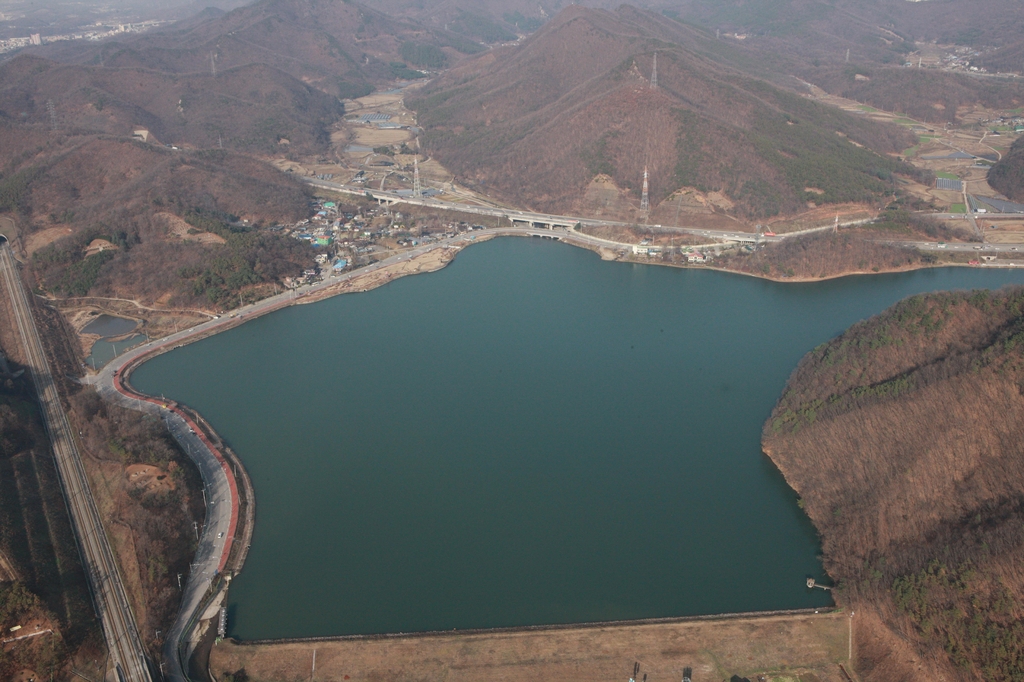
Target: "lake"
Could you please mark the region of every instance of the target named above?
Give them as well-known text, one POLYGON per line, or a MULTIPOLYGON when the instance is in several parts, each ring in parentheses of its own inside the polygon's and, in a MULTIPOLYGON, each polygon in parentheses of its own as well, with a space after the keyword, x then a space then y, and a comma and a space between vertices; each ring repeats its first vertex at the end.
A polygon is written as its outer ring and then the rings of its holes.
POLYGON ((827 592, 806 589, 806 577, 824 581, 816 534, 779 472, 760 450, 760 431, 793 368, 807 351, 909 294, 942 289, 988 287, 1024 282, 1024 271, 952 268, 785 285, 719 272, 603 262, 591 252, 544 240, 504 238, 467 248, 447 269, 429 275, 402 278, 380 289, 286 309, 151 360, 133 374, 133 384, 144 392, 171 397, 199 410, 242 457, 255 485, 257 517, 251 552, 229 595, 229 633, 243 639, 548 624, 822 606, 831 603, 827 592))

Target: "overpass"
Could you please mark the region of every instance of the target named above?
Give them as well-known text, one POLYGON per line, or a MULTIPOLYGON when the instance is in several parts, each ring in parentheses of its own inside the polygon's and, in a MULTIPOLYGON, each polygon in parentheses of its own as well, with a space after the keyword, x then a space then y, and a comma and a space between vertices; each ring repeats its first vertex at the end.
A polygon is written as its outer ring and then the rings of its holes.
MULTIPOLYGON (((393 192, 377 192, 312 178, 301 178, 308 184, 331 191, 369 198, 381 204, 402 204, 420 206, 484 216, 507 219, 511 225, 525 228, 554 229, 559 228, 574 231, 577 225, 603 226, 633 226, 637 223, 589 218, 578 216, 550 214, 497 207, 448 202, 433 198, 403 196, 393 192)), ((648 225, 649 228, 671 230, 708 236, 721 234, 721 238, 734 237, 736 241, 742 240, 753 242, 757 240, 757 236, 749 233, 738 233, 734 231, 704 230, 697 228, 675 227, 667 227, 660 225, 648 225)), ((610 242, 620 247, 627 247, 631 244, 610 242)))
MULTIPOLYGON (((401 204, 421 206, 509 220, 512 226, 543 229, 564 229, 576 235, 586 236, 575 227, 584 226, 630 227, 638 224, 634 222, 616 221, 565 215, 549 214, 505 208, 448 202, 433 198, 404 196, 390 191, 380 192, 307 177, 301 179, 314 187, 376 200, 380 204, 401 204)), ((778 241, 797 236, 835 229, 833 224, 767 237, 762 235, 736 230, 719 230, 680 226, 665 226, 657 224, 643 226, 654 230, 689 234, 723 242, 748 243, 764 243, 778 241)), ((839 222, 840 228, 868 223, 870 219, 839 222)), ((632 244, 602 240, 598 240, 618 248, 629 248, 632 244)))

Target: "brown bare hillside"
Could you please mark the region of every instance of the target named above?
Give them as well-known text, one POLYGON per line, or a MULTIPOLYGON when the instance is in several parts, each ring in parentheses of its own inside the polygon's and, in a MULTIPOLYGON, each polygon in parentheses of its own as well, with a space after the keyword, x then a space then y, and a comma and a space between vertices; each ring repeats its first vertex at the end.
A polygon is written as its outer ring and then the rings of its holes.
POLYGON ((89 136, 55 140, 0 178, 0 203, 20 213, 22 244, 33 244, 32 267, 42 289, 59 296, 101 295, 135 299, 149 305, 156 302, 217 308, 239 305, 239 296, 263 296, 282 277, 298 274, 313 259, 310 246, 262 228, 280 222, 294 222, 308 214, 308 197, 298 182, 263 162, 226 151, 182 152, 124 139, 89 136), (186 239, 168 222, 168 214, 185 220, 195 234, 210 233, 217 239, 186 239), (104 239, 119 247, 90 255, 87 246, 96 239, 104 239))
POLYGON ((684 0, 673 2, 652 2, 644 4, 694 23, 746 36, 747 41, 777 51, 839 63, 849 48, 857 59, 899 63, 901 56, 913 49, 913 41, 986 45, 999 45, 1017 40, 1024 29, 1024 17, 1016 0, 972 0, 968 6, 960 2, 887 0, 684 0))
POLYGON ((987 178, 990 185, 1013 201, 1024 201, 1024 138, 1019 138, 1012 146, 1009 152, 994 166, 989 170, 987 178))
POLYGON ((1024 68, 1024 40, 1016 40, 1000 47, 999 49, 979 59, 979 63, 990 71, 1002 71, 1020 73, 1024 68))
POLYGON ((1024 461, 1019 447, 1024 431, 1024 291, 1018 288, 996 293, 981 291, 914 296, 810 352, 799 364, 764 429, 763 446, 802 499, 802 505, 820 532, 826 570, 838 582, 837 598, 885 627, 858 629, 859 669, 867 680, 911 679, 916 676, 907 658, 937 666, 948 679, 1017 680, 1024 670, 1024 576, 1019 561, 1024 545, 1024 461))
POLYGON ((21 123, 50 124, 47 102, 53 102, 60 128, 81 133, 131 134, 138 129, 147 129, 155 141, 209 148, 221 146, 230 149, 262 153, 279 153, 290 150, 312 152, 323 148, 329 141, 328 128, 345 113, 339 100, 267 65, 249 65, 221 71, 216 77, 206 74, 179 77, 138 68, 103 68, 61 64, 32 57, 19 57, 0 67, 0 116, 21 123))
POLYGON ((71 417, 82 434, 82 447, 101 512, 108 519, 107 526, 143 640, 152 651, 160 652, 163 644, 162 635, 173 621, 181 598, 176 574, 186 575, 197 546, 192 522, 203 523, 204 511, 199 473, 162 424, 141 414, 106 403, 91 390, 84 390, 68 398, 73 408, 71 417), (139 486, 131 475, 141 470, 157 470, 161 485, 139 486))
POLYGON ((957 122, 957 112, 961 107, 979 104, 992 108, 1013 108, 1024 104, 1024 85, 1013 81, 985 79, 965 75, 926 69, 861 65, 846 65, 839 67, 806 70, 805 77, 829 92, 887 111, 893 111, 906 114, 917 120, 936 123, 957 122))
MULTIPOLYGON (((80 562, 71 525, 61 496, 59 480, 45 430, 38 412, 31 383, 24 375, 16 379, 0 373, 0 624, 5 639, 52 629, 53 634, 0 644, 0 679, 11 680, 23 669, 51 671, 62 677, 71 673, 65 669, 74 656, 96 657, 102 649, 102 634, 92 608, 84 570, 80 562)), ((12 362, 20 349, 14 341, 13 321, 9 320, 4 304, 0 304, 0 319, 6 328, 0 332, 0 341, 12 362)))
POLYGON ((409 58, 402 53, 406 43, 431 47, 447 61, 457 61, 461 55, 482 51, 483 46, 467 37, 440 27, 430 29, 413 20, 391 17, 358 2, 321 2, 313 0, 262 0, 224 14, 120 42, 114 41, 92 46, 62 46, 46 52, 55 59, 113 67, 142 68, 174 74, 209 73, 252 64, 264 64, 289 74, 325 92, 342 97, 356 97, 368 94, 373 87, 397 79, 417 76, 398 65, 409 58))
POLYGON ((419 113, 425 147, 470 186, 548 211, 579 210, 588 184, 598 175, 610 176, 616 186, 630 190, 638 205, 644 166, 649 167, 652 208, 683 186, 728 194, 739 216, 758 217, 798 211, 808 203, 871 202, 883 195, 890 173, 914 173, 913 169, 884 155, 912 141, 906 131, 854 118, 742 74, 750 57, 699 31, 628 6, 610 13, 573 6, 565 10, 521 46, 497 50, 454 69, 408 102, 419 113), (658 60, 658 88, 649 84, 656 52, 658 60), (823 194, 807 195, 808 186, 821 187, 823 194))

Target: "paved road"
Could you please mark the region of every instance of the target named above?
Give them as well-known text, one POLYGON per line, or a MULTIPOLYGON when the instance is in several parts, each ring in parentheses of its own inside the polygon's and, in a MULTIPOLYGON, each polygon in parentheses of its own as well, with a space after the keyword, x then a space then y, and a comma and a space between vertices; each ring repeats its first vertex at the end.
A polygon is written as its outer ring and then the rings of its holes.
MULTIPOLYGON (((231 315, 211 320, 132 349, 114 359, 97 374, 84 380, 95 385, 101 394, 128 407, 160 413, 167 422, 177 440, 198 465, 203 476, 206 498, 211 501, 192 572, 189 577, 177 619, 167 639, 166 659, 169 663, 168 678, 177 682, 185 680, 176 651, 179 638, 189 635, 188 629, 216 572, 221 569, 231 541, 231 483, 229 473, 213 451, 179 416, 152 403, 127 397, 116 388, 117 380, 124 367, 145 355, 171 349, 247 320, 302 301, 324 289, 410 259, 437 248, 461 248, 487 236, 531 236, 558 239, 581 245, 625 249, 633 245, 599 238, 579 232, 571 227, 542 228, 516 226, 479 230, 408 249, 376 263, 335 276, 330 276, 322 282, 283 293, 235 310, 231 315)), ((777 241, 802 234, 833 229, 832 225, 783 235, 757 238, 749 233, 691 228, 680 228, 689 233, 709 238, 709 245, 717 245, 724 241, 777 241)), ((414 199, 440 208, 487 215, 508 215, 508 210, 414 199)), ((552 216, 523 212, 514 212, 517 221, 525 221, 532 216, 545 221, 552 216)), ((909 244, 922 248, 938 247, 936 243, 917 242, 909 244)), ((956 245, 951 250, 971 250, 972 245, 956 245)), ((332 183, 317 182, 329 189, 338 189, 332 183)), ((561 217, 567 225, 576 225, 561 217)), ((602 221, 609 225, 621 223, 602 221)), ((350 190, 359 195, 365 192, 350 190)))
MULTIPOLYGON (((115 366, 111 362, 97 375, 88 379, 102 396, 125 407, 158 415, 184 451, 188 453, 200 472, 203 483, 203 494, 206 505, 206 517, 202 526, 193 529, 197 537, 197 549, 188 575, 182 577, 183 592, 177 616, 165 638, 163 675, 172 682, 186 682, 179 650, 183 645, 186 662, 194 645, 190 638, 193 620, 217 575, 224 567, 236 527, 237 500, 229 473, 210 445, 196 429, 196 425, 177 411, 161 407, 161 401, 152 402, 129 397, 120 391, 114 381, 115 373, 123 367, 122 362, 115 366)), ((127 358, 128 353, 117 359, 127 358)))
POLYGON ((886 243, 901 246, 913 247, 921 250, 930 251, 968 252, 980 255, 989 255, 997 253, 1010 254, 1014 252, 1020 252, 1024 255, 1024 245, 986 243, 982 244, 976 243, 955 243, 908 241, 883 241, 886 243))
MULTIPOLYGON (((415 248, 369 266, 340 275, 298 291, 290 291, 235 310, 231 316, 212 319, 196 326, 134 348, 119 356, 84 381, 95 386, 103 397, 129 408, 160 415, 167 424, 172 434, 197 465, 202 476, 207 510, 191 572, 184 584, 182 599, 176 619, 165 640, 165 676, 173 682, 184 682, 186 678, 179 655, 179 644, 189 653, 192 626, 213 579, 222 570, 234 538, 237 508, 233 481, 225 463, 197 429, 175 410, 163 407, 164 401, 133 397, 121 384, 121 373, 125 367, 145 355, 175 348, 202 336, 222 330, 246 320, 295 303, 325 288, 411 258, 436 248, 457 247, 471 243, 476 236, 462 236, 415 248)), ((493 234, 534 234, 552 236, 552 231, 514 228, 487 231, 493 234)))
POLYGON ((29 372, 36 387, 44 421, 52 446, 63 493, 66 500, 80 553, 85 567, 96 611, 101 621, 110 656, 111 666, 125 682, 151 682, 146 655, 127 596, 82 464, 74 433, 64 412, 31 312, 28 299, 17 273, 9 244, 4 238, 0 243, 0 267, 26 357, 29 372))
MULTIPOLYGON (((432 198, 406 196, 386 191, 375 191, 307 177, 302 177, 305 182, 316 187, 358 196, 370 195, 383 201, 423 206, 472 214, 503 218, 522 223, 534 223, 569 228, 579 224, 590 226, 633 226, 637 223, 541 213, 503 208, 448 202, 432 198)), ((644 226, 652 229, 670 230, 702 236, 717 240, 746 242, 765 241, 775 241, 796 236, 833 229, 833 224, 764 238, 752 233, 735 230, 714 230, 682 226, 665 226, 657 224, 644 226)), ((842 227, 866 223, 867 219, 838 223, 842 227)), ((623 248, 632 245, 601 240, 623 248)))

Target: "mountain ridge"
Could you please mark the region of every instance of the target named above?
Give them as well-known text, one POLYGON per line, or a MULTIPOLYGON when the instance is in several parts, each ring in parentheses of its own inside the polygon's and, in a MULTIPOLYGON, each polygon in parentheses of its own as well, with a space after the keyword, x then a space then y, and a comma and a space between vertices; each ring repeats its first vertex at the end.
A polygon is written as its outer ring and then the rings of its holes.
POLYGON ((506 199, 550 211, 576 211, 587 186, 597 175, 606 175, 638 200, 644 167, 648 167, 652 207, 682 188, 724 192, 736 203, 741 217, 756 218, 797 211, 809 202, 868 201, 884 190, 880 182, 894 172, 912 174, 916 171, 888 156, 910 140, 905 131, 872 124, 824 107, 752 77, 732 64, 743 64, 751 55, 731 48, 701 31, 626 5, 613 12, 577 7, 567 8, 520 46, 502 48, 460 65, 408 100, 425 130, 422 144, 464 182, 498 192, 506 199), (831 185, 809 195, 805 188, 820 184, 822 163, 831 170, 831 185), (657 52, 659 80, 657 90, 649 82, 657 52))

